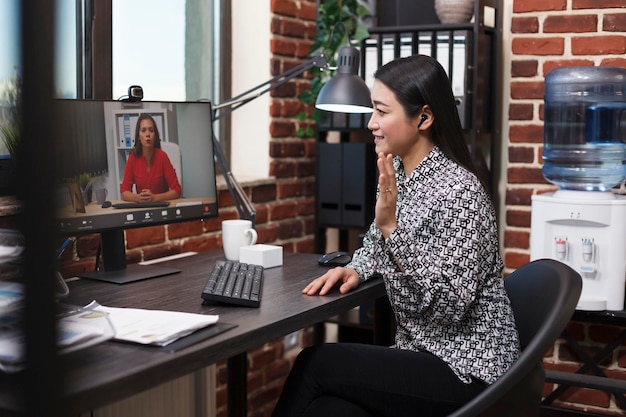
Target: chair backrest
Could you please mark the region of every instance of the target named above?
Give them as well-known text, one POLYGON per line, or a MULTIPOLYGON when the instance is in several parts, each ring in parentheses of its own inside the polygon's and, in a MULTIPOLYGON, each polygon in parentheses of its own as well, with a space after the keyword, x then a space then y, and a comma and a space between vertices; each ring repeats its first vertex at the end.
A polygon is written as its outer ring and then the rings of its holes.
POLYGON ((171 142, 161 141, 161 149, 167 154, 170 161, 175 169, 179 184, 182 186, 182 157, 181 153, 180 148, 176 143, 171 142))
POLYGON ((571 318, 579 299, 582 288, 582 280, 579 274, 564 263, 549 259, 542 259, 530 263, 517 270, 505 279, 505 287, 512 305, 523 352, 531 347, 540 351, 541 358, 558 337, 571 318), (533 344, 538 346, 528 346, 533 344))
POLYGON ((582 278, 575 270, 560 262, 549 259, 539 259, 521 267, 504 279, 505 287, 511 302, 522 348, 521 356, 502 377, 469 403, 450 415, 450 417, 491 416, 518 416, 529 417, 539 415, 541 396, 544 380, 542 361, 546 351, 553 345, 573 315, 582 290, 582 278))

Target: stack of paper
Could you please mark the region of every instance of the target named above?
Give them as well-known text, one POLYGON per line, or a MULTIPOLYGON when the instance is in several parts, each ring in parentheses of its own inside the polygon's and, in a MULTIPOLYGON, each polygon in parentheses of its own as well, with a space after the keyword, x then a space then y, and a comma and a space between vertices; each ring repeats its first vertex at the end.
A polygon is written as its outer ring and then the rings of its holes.
POLYGON ((103 306, 94 301, 85 307, 86 310, 105 313, 108 317, 115 331, 114 339, 123 341, 160 346, 165 346, 197 330, 216 323, 220 316, 167 311, 127 308, 115 308, 103 306))
MULTIPOLYGON (((85 348, 111 339, 148 345, 165 346, 197 330, 217 323, 219 316, 156 310, 125 308, 115 308, 103 306, 94 301, 84 307, 68 307, 67 311, 59 316, 58 339, 59 353, 66 353, 85 348)), ((25 366, 25 340, 22 327, 22 311, 23 287, 18 283, 0 281, 0 371, 9 372, 17 372, 25 366)))
MULTIPOLYGON (((85 348, 110 339, 114 336, 113 328, 106 314, 101 312, 87 311, 80 309, 75 309, 60 316, 57 337, 58 348, 60 353, 65 353, 85 348)), ((26 343, 22 327, 22 313, 21 305, 22 293, 18 291, 14 294, 10 292, 20 287, 11 287, 3 281, 0 285, 5 303, 4 311, 0 315, 1 330, 0 335, 0 371, 9 372, 17 372, 25 367, 25 359, 26 343), (16 298, 21 301, 8 303, 5 298, 11 299, 16 298), (18 308, 9 309, 8 304, 18 308), (13 288, 9 292, 7 288, 13 288)))

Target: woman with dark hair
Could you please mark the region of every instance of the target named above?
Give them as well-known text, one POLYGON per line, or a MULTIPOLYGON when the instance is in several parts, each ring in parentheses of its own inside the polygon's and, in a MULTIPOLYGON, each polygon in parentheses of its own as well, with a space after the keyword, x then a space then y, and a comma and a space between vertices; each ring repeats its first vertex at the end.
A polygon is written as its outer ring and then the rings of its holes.
POLYGON ((394 345, 390 347, 345 343, 323 344, 304 349, 297 357, 272 417, 331 416, 445 416, 472 399, 500 377, 519 356, 519 340, 510 303, 504 288, 502 276, 503 263, 499 254, 496 216, 490 198, 475 173, 464 139, 449 80, 442 66, 432 57, 417 55, 392 61, 377 71, 371 94, 374 111, 368 125, 374 136, 379 174, 375 219, 349 265, 330 269, 303 289, 303 294, 324 296, 336 285, 343 294, 374 276, 382 276, 397 325, 394 345))
POLYGON ((136 202, 150 202, 171 200, 179 198, 181 194, 181 188, 174 168, 166 153, 161 148, 160 136, 154 119, 148 114, 141 114, 137 121, 135 132, 135 141, 133 150, 129 156, 125 167, 123 180, 120 187, 122 198, 127 201, 136 202), (136 193, 132 191, 135 186, 136 193))

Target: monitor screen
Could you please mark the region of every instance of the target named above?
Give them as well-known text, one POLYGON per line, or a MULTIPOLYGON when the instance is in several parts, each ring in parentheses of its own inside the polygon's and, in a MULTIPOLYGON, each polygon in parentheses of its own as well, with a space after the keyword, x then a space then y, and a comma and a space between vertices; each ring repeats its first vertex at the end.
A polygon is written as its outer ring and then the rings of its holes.
POLYGON ((79 275, 86 278, 122 283, 174 273, 179 271, 154 265, 126 264, 124 230, 128 229, 217 217, 218 213, 213 146, 212 111, 211 102, 143 102, 59 99, 59 105, 63 138, 60 145, 63 158, 59 179, 57 220, 60 236, 75 236, 83 234, 101 233, 102 268, 79 275), (130 202, 141 207, 127 207, 130 202), (142 146, 135 146, 136 139, 142 146))

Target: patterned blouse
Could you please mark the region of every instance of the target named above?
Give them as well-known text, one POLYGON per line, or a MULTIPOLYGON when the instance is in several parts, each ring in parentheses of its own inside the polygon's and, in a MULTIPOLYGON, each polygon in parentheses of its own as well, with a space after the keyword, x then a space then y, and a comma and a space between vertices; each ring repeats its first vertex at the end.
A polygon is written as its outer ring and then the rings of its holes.
POLYGON ((494 209, 488 196, 475 176, 449 158, 436 146, 407 179, 400 158, 394 158, 398 186, 397 227, 385 240, 373 222, 365 237, 363 246, 355 251, 353 260, 347 267, 356 269, 362 282, 373 276, 382 275, 397 323, 394 347, 413 351, 427 351, 446 361, 463 382, 470 383, 472 376, 490 384, 505 372, 518 357, 519 341, 509 300, 504 289, 502 276, 503 262, 499 255, 497 228, 494 209))

